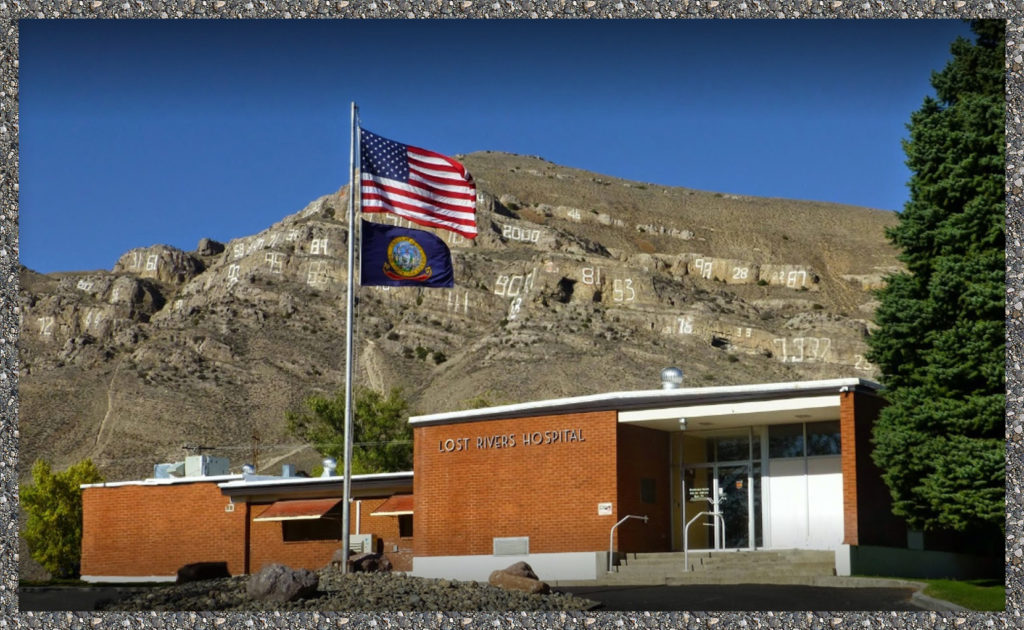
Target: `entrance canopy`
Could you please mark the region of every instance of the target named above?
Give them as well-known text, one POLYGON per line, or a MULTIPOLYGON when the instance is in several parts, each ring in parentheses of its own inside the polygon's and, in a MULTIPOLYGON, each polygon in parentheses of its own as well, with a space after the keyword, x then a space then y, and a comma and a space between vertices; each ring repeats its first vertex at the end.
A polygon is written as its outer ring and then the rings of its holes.
POLYGON ((662 430, 671 431, 754 426, 787 423, 796 421, 807 422, 830 420, 839 417, 840 397, 838 393, 829 395, 775 399, 771 400, 701 404, 619 412, 618 422, 662 430), (685 419, 685 424, 680 421, 685 419))

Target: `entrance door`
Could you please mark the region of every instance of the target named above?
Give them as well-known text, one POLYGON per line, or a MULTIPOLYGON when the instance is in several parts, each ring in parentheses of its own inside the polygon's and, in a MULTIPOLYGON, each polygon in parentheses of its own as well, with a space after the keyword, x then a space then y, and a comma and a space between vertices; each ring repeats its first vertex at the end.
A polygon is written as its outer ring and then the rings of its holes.
MULTIPOLYGON (((748 483, 750 465, 732 466, 717 466, 716 482, 720 491, 720 500, 719 507, 724 523, 724 536, 725 548, 749 548, 749 519, 750 495, 748 483)), ((721 540, 724 537, 720 534, 717 539, 721 540)))
POLYGON ((706 455, 705 461, 685 464, 683 468, 683 498, 682 521, 684 526, 701 512, 714 510, 713 497, 719 497, 720 519, 707 515, 697 518, 686 532, 687 543, 690 549, 752 549, 762 546, 760 434, 748 428, 727 431, 692 433, 684 437, 692 446, 684 450, 693 456, 706 455))

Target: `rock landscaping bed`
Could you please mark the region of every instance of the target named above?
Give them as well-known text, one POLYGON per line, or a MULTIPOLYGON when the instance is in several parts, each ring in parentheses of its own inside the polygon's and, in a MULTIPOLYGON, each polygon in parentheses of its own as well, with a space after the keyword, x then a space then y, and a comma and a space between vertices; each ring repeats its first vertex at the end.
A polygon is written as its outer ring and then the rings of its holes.
POLYGON ((319 579, 315 592, 310 596, 283 602, 250 597, 247 588, 251 576, 221 578, 155 587, 119 600, 100 604, 100 610, 213 611, 270 611, 274 610, 325 611, 552 611, 587 610, 599 606, 597 602, 565 593, 533 594, 467 581, 419 578, 393 573, 358 573, 342 574, 339 569, 326 568, 314 573, 319 579))

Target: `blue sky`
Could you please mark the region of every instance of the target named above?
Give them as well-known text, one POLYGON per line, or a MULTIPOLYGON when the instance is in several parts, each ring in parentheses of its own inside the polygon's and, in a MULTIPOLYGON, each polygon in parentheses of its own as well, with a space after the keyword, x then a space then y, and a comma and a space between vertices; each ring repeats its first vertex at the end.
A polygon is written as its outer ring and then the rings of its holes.
POLYGON ((389 138, 451 155, 488 149, 538 156, 563 165, 645 182, 737 194, 829 201, 899 211, 907 199, 907 171, 901 147, 910 115, 932 91, 929 78, 949 60, 949 45, 957 36, 972 37, 963 21, 797 20, 775 21, 691 20, 669 21, 439 21, 28 20, 20 22, 20 256, 23 264, 39 272, 108 269, 129 249, 163 243, 191 251, 203 236, 223 241, 257 232, 348 182, 350 102, 358 103, 363 126, 389 138))

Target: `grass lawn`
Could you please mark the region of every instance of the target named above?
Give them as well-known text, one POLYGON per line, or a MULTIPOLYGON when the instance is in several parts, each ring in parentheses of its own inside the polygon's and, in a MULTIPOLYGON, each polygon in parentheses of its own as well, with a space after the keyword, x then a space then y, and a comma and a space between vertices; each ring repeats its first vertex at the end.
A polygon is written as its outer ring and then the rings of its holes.
POLYGON ((1005 611, 1005 585, 997 580, 970 580, 962 581, 943 579, 926 579, 916 580, 928 584, 923 591, 925 595, 951 602, 972 610, 983 611, 1005 611))

